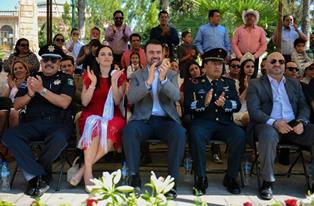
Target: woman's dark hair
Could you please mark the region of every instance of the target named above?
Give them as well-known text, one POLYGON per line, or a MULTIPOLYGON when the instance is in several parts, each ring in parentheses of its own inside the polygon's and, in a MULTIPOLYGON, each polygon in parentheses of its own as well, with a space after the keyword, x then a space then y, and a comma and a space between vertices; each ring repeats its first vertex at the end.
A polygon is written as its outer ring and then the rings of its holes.
POLYGON ((191 73, 190 75, 189 69, 191 65, 197 65, 199 68, 201 72, 201 70, 200 65, 195 61, 191 61, 193 62, 190 62, 186 68, 186 77, 187 79, 192 78, 191 73))
POLYGON ((19 47, 22 41, 27 41, 28 45, 29 44, 29 40, 25 38, 21 38, 17 40, 19 41, 16 42, 15 49, 14 47, 15 53, 13 54, 18 55, 20 54, 20 49, 19 51, 18 45, 19 47))
MULTIPOLYGON (((94 73, 97 79, 96 88, 99 88, 100 86, 100 80, 101 74, 100 65, 97 61, 96 65, 95 63, 91 69, 94 73)), ((98 57, 99 53, 102 48, 109 48, 111 51, 113 55, 113 51, 111 47, 106 45, 100 45, 97 50, 96 53, 96 57, 98 57)), ((109 86, 111 86, 111 73, 115 68, 114 69, 114 65, 112 62, 108 75, 109 82, 109 86)))
POLYGON ((65 39, 63 34, 59 33, 58 33, 54 36, 53 41, 54 43, 56 39, 58 36, 60 36, 64 39, 65 39))
POLYGON ((90 40, 89 44, 90 46, 99 47, 101 46, 101 42, 97 39, 94 39, 90 40))
MULTIPOLYGON (((249 60, 245 60, 244 63, 243 61, 240 67, 239 78, 239 94, 241 95, 244 90, 245 90, 244 81, 246 75, 244 69, 245 66, 247 62, 251 61, 251 63, 252 61, 254 65, 256 63, 250 59, 247 59, 249 60)), ((251 76, 251 80, 252 79, 256 78, 256 75, 254 75, 255 73, 255 68, 254 71, 253 75, 251 76)))

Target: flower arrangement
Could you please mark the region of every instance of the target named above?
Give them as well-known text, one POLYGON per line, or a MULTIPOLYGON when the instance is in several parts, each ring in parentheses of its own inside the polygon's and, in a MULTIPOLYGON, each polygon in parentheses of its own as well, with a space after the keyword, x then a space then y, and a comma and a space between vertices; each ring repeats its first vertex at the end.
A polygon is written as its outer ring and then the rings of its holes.
POLYGON ((127 205, 132 206, 141 205, 164 206, 168 205, 168 201, 165 195, 168 192, 174 187, 174 178, 169 176, 165 179, 162 177, 157 178, 154 172, 151 172, 150 182, 144 185, 152 190, 148 191, 147 189, 142 195, 137 195, 135 192, 133 187, 127 186, 117 186, 120 181, 121 177, 121 169, 111 173, 105 172, 104 171, 103 176, 98 179, 91 180, 94 184, 93 186, 89 186, 88 189, 92 195, 86 202, 88 206, 102 205, 121 206, 127 205))

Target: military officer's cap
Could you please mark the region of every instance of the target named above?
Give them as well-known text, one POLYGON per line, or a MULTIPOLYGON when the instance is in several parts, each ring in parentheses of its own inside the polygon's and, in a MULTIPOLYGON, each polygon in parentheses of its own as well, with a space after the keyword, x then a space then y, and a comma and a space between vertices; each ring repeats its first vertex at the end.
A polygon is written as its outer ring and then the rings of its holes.
POLYGON ((40 48, 39 52, 37 53, 42 57, 48 57, 57 58, 61 59, 64 55, 64 52, 58 47, 56 45, 50 44, 48 46, 48 44, 40 48))
POLYGON ((214 48, 216 49, 212 49, 204 53, 202 57, 203 60, 209 60, 220 61, 224 61, 224 60, 227 55, 227 53, 224 49, 220 48, 214 48))

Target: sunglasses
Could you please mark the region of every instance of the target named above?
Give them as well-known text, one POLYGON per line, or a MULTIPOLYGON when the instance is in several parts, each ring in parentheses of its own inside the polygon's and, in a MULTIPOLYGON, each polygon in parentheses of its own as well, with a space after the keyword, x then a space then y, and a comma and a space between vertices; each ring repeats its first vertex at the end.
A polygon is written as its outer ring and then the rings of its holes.
POLYGON ((285 64, 285 60, 281 59, 280 60, 274 59, 273 58, 270 62, 272 65, 277 64, 275 63, 280 62, 278 63, 282 65, 285 64))
POLYGON ((44 63, 48 63, 46 62, 51 61, 52 63, 56 63, 59 59, 60 58, 48 57, 43 57, 42 59, 44 63))
POLYGON ((66 40, 62 39, 58 38, 59 39, 55 39, 55 41, 60 42, 64 42, 66 40))
POLYGON ((24 43, 20 44, 21 47, 29 47, 29 44, 22 44, 24 43))
POLYGON ((118 20, 123 20, 123 17, 116 17, 113 19, 118 20))
POLYGON ((240 68, 240 65, 231 65, 231 68, 240 68))
POLYGON ((287 67, 287 68, 290 72, 294 71, 298 72, 300 70, 296 67, 287 67))
POLYGON ((73 36, 79 36, 79 33, 72 33, 73 36))

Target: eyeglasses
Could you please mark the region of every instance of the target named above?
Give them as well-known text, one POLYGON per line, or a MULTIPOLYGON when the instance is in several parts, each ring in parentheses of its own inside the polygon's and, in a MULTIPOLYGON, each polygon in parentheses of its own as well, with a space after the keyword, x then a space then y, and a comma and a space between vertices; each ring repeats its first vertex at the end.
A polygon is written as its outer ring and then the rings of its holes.
POLYGON ((25 43, 24 45, 23 43, 19 45, 22 47, 29 47, 29 44, 25 43))
POLYGON ((311 67, 307 67, 306 69, 311 71, 314 70, 314 66, 309 66, 311 67))
POLYGON ((123 17, 114 17, 115 20, 123 20, 123 17))
POLYGON ((60 42, 64 42, 66 40, 58 38, 56 39, 55 40, 55 41, 60 42))
POLYGON ((72 33, 73 36, 78 36, 80 34, 78 33, 72 33))
POLYGON ((56 63, 59 59, 60 58, 48 57, 43 57, 42 59, 44 63, 48 63, 46 62, 51 61, 52 63, 56 63))
POLYGON ((240 68, 240 65, 230 65, 232 69, 233 68, 240 68))
POLYGON ((280 62, 278 63, 282 65, 285 64, 285 60, 281 59, 280 60, 274 59, 273 58, 270 62, 272 65, 277 64, 275 63, 280 62))
POLYGON ((295 71, 298 72, 300 70, 296 67, 287 67, 287 69, 291 72, 295 71))

